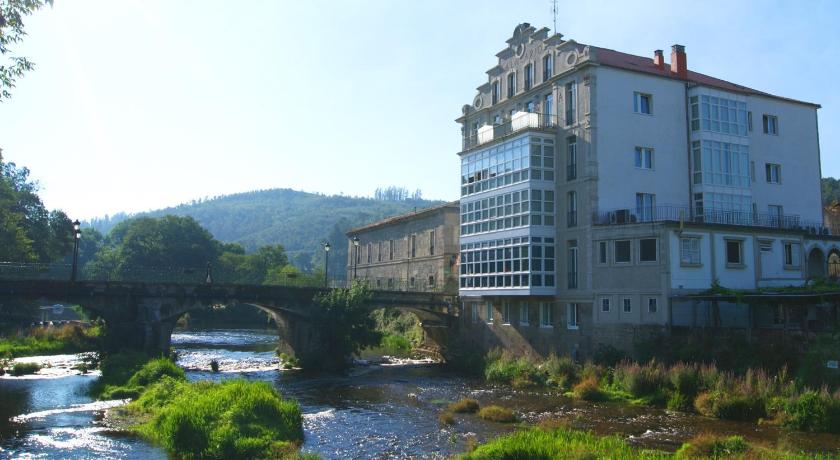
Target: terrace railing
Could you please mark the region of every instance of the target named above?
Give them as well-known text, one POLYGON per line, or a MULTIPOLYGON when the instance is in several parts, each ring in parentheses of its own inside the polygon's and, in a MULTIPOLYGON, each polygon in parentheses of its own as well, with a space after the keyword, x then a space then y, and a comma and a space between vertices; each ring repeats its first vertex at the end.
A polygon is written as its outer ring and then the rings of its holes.
POLYGON ((492 141, 504 138, 527 129, 539 129, 546 130, 554 128, 558 125, 558 119, 557 115, 528 112, 516 112, 509 118, 503 119, 501 123, 490 125, 485 125, 481 127, 476 131, 471 131, 463 137, 463 142, 462 151, 467 151, 492 141))

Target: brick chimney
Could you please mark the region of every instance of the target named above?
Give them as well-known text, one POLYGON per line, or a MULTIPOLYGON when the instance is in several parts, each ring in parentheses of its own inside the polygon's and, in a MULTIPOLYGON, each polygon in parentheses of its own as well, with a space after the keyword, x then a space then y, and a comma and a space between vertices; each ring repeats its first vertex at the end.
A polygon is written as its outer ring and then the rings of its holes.
POLYGON ((682 78, 687 78, 687 59, 684 46, 676 44, 672 46, 671 57, 671 72, 682 78))
POLYGON ((656 67, 661 70, 665 69, 664 68, 664 59, 663 50, 654 50, 654 55, 653 62, 656 67))

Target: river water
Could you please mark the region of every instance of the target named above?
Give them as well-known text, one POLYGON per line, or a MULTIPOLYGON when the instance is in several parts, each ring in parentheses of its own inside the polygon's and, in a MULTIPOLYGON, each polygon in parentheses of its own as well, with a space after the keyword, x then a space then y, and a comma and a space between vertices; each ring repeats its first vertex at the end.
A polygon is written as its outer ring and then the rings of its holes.
MULTIPOLYGON (((241 378, 271 381, 284 396, 298 400, 304 413, 305 450, 319 452, 324 458, 443 458, 464 451, 469 437, 481 442, 514 429, 513 426, 488 422, 471 415, 456 416, 456 424, 442 427, 436 417, 443 404, 468 396, 478 399, 482 404, 498 404, 515 409, 523 421, 532 424, 544 419, 563 419, 580 428, 621 435, 631 443, 674 451, 681 443, 699 433, 739 434, 751 440, 814 451, 840 453, 840 436, 796 433, 748 423, 728 422, 650 408, 580 402, 542 391, 521 391, 490 386, 478 380, 452 374, 440 365, 426 362, 402 362, 356 366, 347 376, 305 376, 296 371, 280 371, 273 351, 277 343, 274 330, 211 330, 179 332, 173 335, 173 345, 179 354, 178 361, 191 380, 241 378), (209 372, 212 359, 219 360, 221 373, 209 372)), ((74 355, 44 358, 27 358, 52 365, 35 376, 16 378, 7 376, 0 378, 0 458, 89 459, 123 458, 166 459, 165 452, 143 441, 109 429, 103 421, 103 411, 121 401, 93 402, 86 393, 97 374, 80 375, 70 368, 81 358, 74 355)))

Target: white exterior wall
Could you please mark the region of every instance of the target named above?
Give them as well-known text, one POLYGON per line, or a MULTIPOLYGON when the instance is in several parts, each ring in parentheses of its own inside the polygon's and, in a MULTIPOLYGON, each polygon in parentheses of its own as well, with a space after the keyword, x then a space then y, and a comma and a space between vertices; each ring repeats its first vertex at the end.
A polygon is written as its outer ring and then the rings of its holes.
POLYGON ((749 134, 751 160, 755 162, 756 179, 753 184, 753 200, 757 205, 759 213, 768 213, 768 205, 782 205, 784 214, 789 215, 800 215, 803 220, 818 223, 822 223, 822 214, 820 181, 821 177, 817 125, 817 112, 814 107, 757 96, 749 96, 746 110, 752 111, 753 129, 749 134), (765 173, 765 163, 781 164, 781 184, 771 184, 766 182, 765 173), (779 125, 779 135, 764 134, 763 129, 762 118, 764 114, 774 115, 778 117, 779 125))
POLYGON ((635 193, 654 193, 657 206, 670 205, 689 206, 689 174, 687 137, 685 87, 683 82, 632 72, 605 67, 599 67, 596 72, 596 90, 597 132, 596 136, 598 171, 598 213, 620 209, 635 209, 635 193), (652 170, 637 169, 633 160, 636 146, 654 148, 654 164, 652 170), (634 113, 634 91, 652 95, 652 115, 634 113))

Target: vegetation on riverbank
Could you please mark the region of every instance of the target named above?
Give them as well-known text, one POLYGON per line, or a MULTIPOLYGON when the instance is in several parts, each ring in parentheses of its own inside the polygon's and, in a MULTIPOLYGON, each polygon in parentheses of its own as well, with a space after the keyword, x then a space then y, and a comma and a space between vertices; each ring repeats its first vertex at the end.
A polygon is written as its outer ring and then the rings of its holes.
POLYGON ((413 350, 423 344, 424 334, 419 319, 413 314, 401 311, 394 308, 385 308, 375 310, 370 314, 375 323, 375 329, 382 335, 378 346, 371 349, 386 355, 405 358, 411 356, 413 350))
POLYGON ((102 362, 102 379, 91 390, 102 399, 131 398, 135 400, 126 406, 114 410, 113 418, 127 429, 165 448, 172 457, 213 459, 236 458, 301 458, 298 450, 303 438, 301 412, 298 403, 284 399, 268 382, 245 381, 240 379, 221 382, 187 382, 183 371, 167 358, 149 359, 138 353, 107 356, 102 362))
POLYGON ((648 460, 671 459, 681 460, 694 459, 714 459, 723 458, 746 459, 760 458, 764 460, 795 460, 820 459, 820 456, 793 452, 750 444, 740 437, 736 436, 724 438, 707 435, 698 437, 686 443, 674 454, 631 446, 618 436, 599 436, 590 432, 580 431, 564 427, 553 427, 549 429, 532 428, 496 438, 459 457, 460 460, 483 459, 566 459, 570 458, 635 460, 640 459, 648 460))
POLYGON ((840 390, 831 392, 826 386, 819 390, 810 389, 783 371, 771 375, 762 370, 749 369, 742 375, 719 370, 716 366, 679 363, 672 366, 666 366, 653 360, 645 364, 623 361, 612 367, 607 367, 590 363, 578 365, 569 358, 552 355, 545 360, 540 361, 526 357, 516 357, 508 352, 493 350, 486 356, 485 379, 491 382, 509 384, 515 387, 541 386, 558 389, 573 397, 586 400, 604 400, 664 407, 673 410, 695 412, 705 416, 729 420, 774 423, 797 430, 840 433, 840 390))
POLYGON ((103 330, 101 325, 84 326, 80 324, 73 323, 60 326, 38 327, 19 330, 0 338, 0 356, 6 356, 12 358, 17 357, 74 353, 96 350, 103 330))

